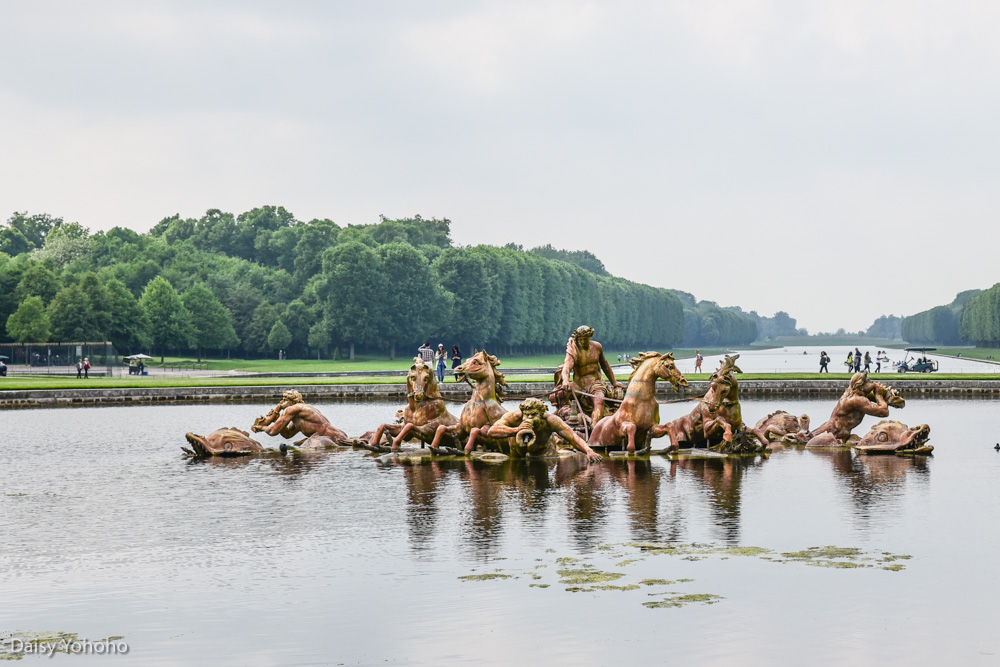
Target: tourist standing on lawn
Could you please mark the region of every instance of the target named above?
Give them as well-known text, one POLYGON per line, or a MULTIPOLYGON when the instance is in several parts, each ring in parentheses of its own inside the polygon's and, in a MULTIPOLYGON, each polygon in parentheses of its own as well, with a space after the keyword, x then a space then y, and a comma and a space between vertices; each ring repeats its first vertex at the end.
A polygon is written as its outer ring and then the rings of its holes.
POLYGON ((428 342, 426 340, 418 349, 418 355, 426 365, 431 366, 433 361, 434 353, 428 342))
POLYGON ((451 353, 452 364, 451 368, 454 369, 458 367, 462 362, 462 358, 458 344, 452 346, 451 353))
POLYGON ((77 365, 76 363, 77 374, 77 378, 82 380, 83 364, 82 360, 78 360, 77 365))
POLYGON ((444 343, 439 343, 438 348, 435 354, 434 358, 436 362, 438 383, 443 383, 445 374, 447 353, 443 344, 444 343))
POLYGON ((89 371, 90 367, 89 358, 85 357, 83 363, 84 378, 89 380, 89 371))

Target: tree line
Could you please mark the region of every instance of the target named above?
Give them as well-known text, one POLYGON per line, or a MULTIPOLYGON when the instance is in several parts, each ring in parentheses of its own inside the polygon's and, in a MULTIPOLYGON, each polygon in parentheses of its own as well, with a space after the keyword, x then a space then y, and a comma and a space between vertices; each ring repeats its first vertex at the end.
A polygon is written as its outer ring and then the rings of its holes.
POLYGON ((904 339, 912 343, 927 345, 957 345, 969 342, 983 343, 1000 340, 1000 327, 991 328, 987 322, 988 318, 981 318, 979 314, 986 310, 987 299, 979 299, 987 293, 980 290, 969 290, 958 294, 950 304, 937 306, 903 318, 901 332, 904 339), (987 336, 984 338, 976 338, 977 335, 987 336))
POLYGON ((409 356, 423 340, 510 352, 561 351, 571 331, 581 323, 591 324, 604 344, 624 349, 669 348, 682 344, 742 345, 757 338, 754 319, 703 301, 688 308, 674 292, 611 276, 597 258, 587 251, 564 251, 545 246, 526 251, 519 245, 458 247, 452 244, 448 219, 381 219, 377 224, 340 226, 327 218, 301 222, 282 207, 266 206, 236 215, 213 208, 200 218, 165 217, 146 234, 120 227, 92 234, 83 226, 44 214, 15 213, 0 229, 0 337, 5 342, 110 340, 121 351, 228 353, 251 357, 285 352, 290 357, 327 356, 339 353, 352 357, 356 350, 409 356))

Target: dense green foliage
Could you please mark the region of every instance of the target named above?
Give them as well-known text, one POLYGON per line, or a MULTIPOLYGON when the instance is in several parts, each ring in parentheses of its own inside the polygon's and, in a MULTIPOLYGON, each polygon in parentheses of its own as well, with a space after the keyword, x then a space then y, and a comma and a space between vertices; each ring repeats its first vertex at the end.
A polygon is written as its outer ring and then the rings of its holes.
POLYGON ((673 292, 612 277, 590 251, 563 251, 545 246, 525 252, 517 245, 454 247, 448 219, 382 219, 376 224, 341 227, 327 219, 300 222, 283 207, 266 206, 237 215, 213 209, 200 218, 167 217, 145 234, 118 227, 92 235, 80 225, 45 215, 14 214, 0 230, 0 325, 31 300, 11 328, 0 327, 2 341, 23 337, 67 342, 109 339, 123 352, 228 351, 244 357, 276 356, 279 350, 294 358, 360 350, 409 357, 423 340, 459 345, 465 353, 484 346, 502 352, 559 352, 576 325, 591 324, 604 345, 622 349, 668 349, 682 343, 687 312, 694 345, 743 345, 758 335, 753 317, 693 299, 688 309, 673 292), (25 332, 26 313, 44 312, 50 325, 25 332))
MULTIPOLYGON (((904 318, 901 327, 902 338, 912 343, 930 345, 934 344, 951 345, 960 344, 963 340, 976 340, 966 336, 960 322, 964 321, 963 312, 968 301, 981 291, 971 290, 958 294, 952 304, 935 307, 904 318)), ((987 330, 976 329, 976 332, 987 333, 987 330)), ((984 338, 984 341, 999 339, 984 338)))
MULTIPOLYGON (((694 296, 687 292, 671 290, 683 304, 684 322, 683 345, 690 346, 745 345, 759 338, 758 325, 754 318, 761 319, 755 312, 748 314, 737 308, 722 308, 713 302, 696 300, 694 296)), ((795 321, 791 319, 793 335, 795 321)))
POLYGON ((965 301, 960 321, 960 334, 962 339, 973 342, 980 347, 1000 347, 1000 282, 989 289, 972 295, 965 301))

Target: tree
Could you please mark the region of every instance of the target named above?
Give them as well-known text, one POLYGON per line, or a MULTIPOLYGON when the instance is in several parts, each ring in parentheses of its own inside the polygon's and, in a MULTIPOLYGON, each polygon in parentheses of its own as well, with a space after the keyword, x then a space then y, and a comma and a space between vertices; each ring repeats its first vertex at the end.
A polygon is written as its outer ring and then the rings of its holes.
POLYGON ((100 282, 96 274, 91 271, 83 275, 79 283, 82 291, 87 295, 90 305, 87 315, 89 319, 88 328, 95 336, 101 340, 107 339, 107 333, 110 327, 111 319, 109 295, 100 282))
POLYGON ((379 248, 379 254, 382 261, 384 283, 393 287, 386 291, 381 306, 385 316, 380 326, 382 338, 389 343, 389 358, 394 361, 396 345, 410 344, 427 335, 428 331, 434 324, 447 322, 447 313, 443 312, 445 301, 441 288, 437 285, 426 258, 412 246, 404 243, 390 243, 379 248))
POLYGON ((21 231, 15 228, 2 228, 0 231, 0 251, 11 256, 15 256, 29 251, 34 248, 30 242, 21 231))
POLYGON ((315 324, 309 329, 308 340, 309 347, 316 351, 318 361, 322 352, 328 349, 331 341, 329 330, 326 321, 320 321, 315 324))
POLYGON ((45 312, 45 308, 41 298, 37 296, 28 296, 20 305, 14 313, 9 316, 6 323, 7 334, 16 342, 20 343, 31 342, 47 342, 50 335, 50 322, 45 312))
POLYGON ((197 349, 198 362, 202 360, 202 350, 207 349, 230 349, 240 343, 233 326, 231 313, 212 292, 202 283, 197 283, 187 290, 182 297, 183 304, 190 314, 193 334, 193 342, 197 349))
POLYGON ((26 212, 15 212, 7 221, 7 225, 24 237, 30 245, 30 249, 38 249, 44 246, 47 235, 53 230, 63 224, 63 218, 55 218, 45 213, 30 215, 26 212))
POLYGON ((111 278, 104 285, 107 296, 110 319, 107 331, 107 337, 120 352, 133 353, 150 344, 151 338, 148 318, 135 297, 121 281, 111 278))
POLYGON ((285 324, 279 319, 274 324, 269 333, 267 340, 267 347, 273 352, 285 349, 291 343, 292 337, 291 333, 285 324))
MULTIPOLYGON (((366 345, 375 343, 384 320, 384 303, 387 291, 386 282, 382 275, 382 263, 374 250, 359 242, 341 243, 325 252, 323 263, 323 271, 326 277, 324 293, 327 317, 342 339, 348 343, 350 351, 349 358, 353 361, 356 344, 366 345)), ((392 317, 406 317, 405 312, 392 317)), ((393 284, 392 289, 399 287, 393 284)))
POLYGON ((45 239, 44 246, 35 253, 35 257, 40 260, 50 260, 60 266, 64 266, 76 260, 85 259, 89 254, 94 245, 94 240, 90 237, 89 230, 78 223, 69 223, 58 226, 49 233, 45 239))
POLYGON ((244 339, 244 348, 251 353, 262 353, 268 351, 268 338, 273 327, 280 317, 279 308, 265 301, 256 308, 248 325, 244 339))
POLYGON ((77 283, 63 288, 54 297, 48 307, 47 314, 51 323, 52 337, 56 340, 62 342, 89 342, 100 336, 92 328, 93 324, 89 314, 91 306, 88 296, 77 283))
POLYGON ((454 305, 448 328, 454 338, 462 342, 466 348, 482 348, 486 342, 493 339, 499 325, 498 319, 502 295, 497 293, 482 257, 465 248, 451 248, 444 251, 434 264, 434 269, 442 287, 453 295, 454 305))
POLYGON ((172 285, 164 278, 159 276, 148 282, 139 303, 149 320, 153 347, 161 352, 161 363, 163 363, 164 349, 183 349, 190 346, 193 334, 190 316, 180 297, 172 285))
POLYGON ((44 263, 31 261, 29 266, 23 273, 20 281, 15 290, 15 300, 21 301, 28 296, 40 296, 45 304, 50 303, 62 285, 55 273, 44 263))

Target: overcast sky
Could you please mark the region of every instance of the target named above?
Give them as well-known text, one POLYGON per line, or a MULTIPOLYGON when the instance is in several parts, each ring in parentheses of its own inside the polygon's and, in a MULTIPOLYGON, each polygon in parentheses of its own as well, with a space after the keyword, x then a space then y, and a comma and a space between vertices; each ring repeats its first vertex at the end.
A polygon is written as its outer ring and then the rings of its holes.
POLYGON ((339 2, 31 2, 0 2, 0 217, 16 211, 47 212, 101 231, 117 225, 145 231, 166 215, 199 217, 210 207, 238 213, 266 203, 285 206, 301 220, 327 217, 342 225, 377 222, 378 217, 448 217, 457 244, 545 244, 593 251, 613 274, 769 315, 783 308, 810 330, 861 329, 883 313, 907 314, 950 301, 958 291, 999 282, 997 230, 1000 102, 1000 4, 991 2, 761 2, 339 2))

